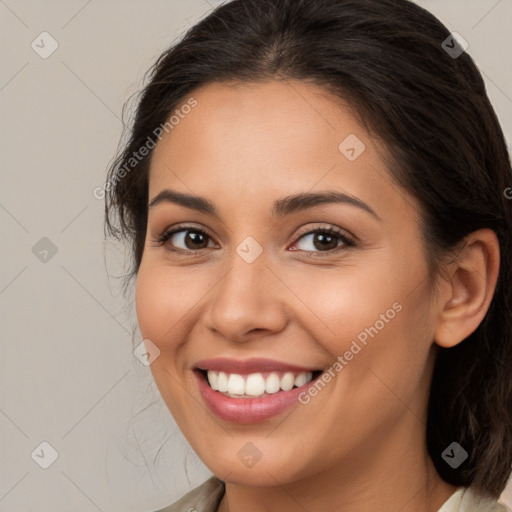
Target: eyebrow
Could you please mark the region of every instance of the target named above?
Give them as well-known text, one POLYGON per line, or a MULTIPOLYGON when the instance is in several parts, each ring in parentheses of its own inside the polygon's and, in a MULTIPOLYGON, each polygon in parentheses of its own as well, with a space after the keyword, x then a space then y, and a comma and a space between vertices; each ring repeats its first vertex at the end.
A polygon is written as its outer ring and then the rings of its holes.
MULTIPOLYGON (((359 208, 369 213, 380 221, 382 220, 372 208, 364 202, 356 197, 345 193, 330 191, 325 192, 309 193, 302 193, 277 200, 273 204, 272 217, 283 217, 299 211, 305 210, 320 205, 334 203, 339 203, 351 205, 359 208)), ((148 203, 148 208, 153 208, 159 204, 167 202, 180 205, 187 208, 193 209, 201 213, 208 214, 220 218, 219 214, 214 204, 205 198, 198 196, 179 192, 168 189, 163 189, 148 203)))

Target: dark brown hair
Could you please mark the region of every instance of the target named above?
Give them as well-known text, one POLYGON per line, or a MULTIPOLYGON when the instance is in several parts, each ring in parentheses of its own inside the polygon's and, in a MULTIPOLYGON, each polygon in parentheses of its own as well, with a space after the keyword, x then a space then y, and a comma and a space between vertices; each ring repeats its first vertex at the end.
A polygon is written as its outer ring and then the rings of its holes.
POLYGON ((443 258, 456 248, 473 231, 487 226, 496 232, 500 245, 501 264, 497 286, 490 308, 476 332, 450 350, 439 347, 431 387, 426 431, 428 450, 442 479, 455 485, 468 485, 497 498, 504 488, 512 467, 512 225, 511 202, 503 194, 511 183, 511 164, 502 130, 488 98, 482 77, 468 53, 450 54, 449 48, 460 48, 446 27, 428 11, 407 0, 234 0, 218 7, 193 27, 157 60, 139 101, 128 141, 108 170, 106 193, 106 233, 131 241, 133 260, 129 280, 137 274, 143 251, 147 222, 148 178, 152 150, 127 172, 127 163, 174 111, 196 88, 214 82, 248 83, 279 78, 304 80, 318 85, 353 107, 362 125, 388 149, 387 166, 394 180, 421 203, 421 230, 433 279, 443 258), (452 442, 457 442, 470 454, 467 460, 454 470, 440 456, 452 442))

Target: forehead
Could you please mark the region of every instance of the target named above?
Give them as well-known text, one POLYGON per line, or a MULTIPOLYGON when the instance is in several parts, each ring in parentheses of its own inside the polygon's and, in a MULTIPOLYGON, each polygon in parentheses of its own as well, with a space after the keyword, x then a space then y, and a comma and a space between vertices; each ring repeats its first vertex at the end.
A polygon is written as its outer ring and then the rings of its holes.
POLYGON ((237 200, 249 205, 270 198, 319 189, 344 191, 374 205, 374 209, 383 211, 399 204, 403 194, 393 182, 381 158, 385 151, 359 124, 348 105, 319 87, 299 81, 271 81, 255 84, 232 85, 217 83, 207 85, 195 90, 183 101, 182 105, 192 96, 198 104, 180 116, 178 121, 156 146, 151 164, 149 193, 150 199, 165 187, 212 198, 216 202, 237 200))

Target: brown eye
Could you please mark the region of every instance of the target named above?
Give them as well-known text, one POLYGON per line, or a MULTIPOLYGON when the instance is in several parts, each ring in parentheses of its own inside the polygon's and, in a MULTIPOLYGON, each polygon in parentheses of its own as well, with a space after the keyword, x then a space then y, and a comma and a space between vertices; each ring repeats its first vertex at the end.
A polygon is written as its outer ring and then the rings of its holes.
POLYGON ((181 253, 185 253, 188 251, 194 251, 204 249, 208 247, 208 243, 210 236, 202 230, 195 228, 181 228, 166 232, 157 240, 161 245, 165 245, 169 250, 181 253))
POLYGON ((355 245, 355 241, 347 235, 331 228, 327 229, 324 228, 310 231, 301 236, 294 246, 298 246, 302 242, 307 241, 307 243, 302 243, 303 247, 298 247, 299 250, 309 252, 326 252, 330 253, 347 248, 351 247, 355 245))
POLYGON ((207 242, 207 235, 201 232, 188 230, 183 232, 185 233, 183 240, 188 249, 200 249, 204 248, 208 245, 207 242), (206 240, 206 245, 204 244, 206 240))

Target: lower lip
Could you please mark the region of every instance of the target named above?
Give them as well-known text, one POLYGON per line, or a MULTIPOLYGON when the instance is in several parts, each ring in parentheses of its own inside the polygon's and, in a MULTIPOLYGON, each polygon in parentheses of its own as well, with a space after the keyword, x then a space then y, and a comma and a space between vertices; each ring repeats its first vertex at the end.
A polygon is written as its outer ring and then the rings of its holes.
POLYGON ((239 399, 228 397, 212 389, 206 381, 202 373, 198 371, 193 371, 198 381, 200 392, 204 400, 212 412, 222 419, 227 421, 239 423, 252 423, 265 420, 281 413, 293 405, 298 403, 298 396, 316 381, 316 378, 300 387, 287 391, 282 391, 260 398, 239 398, 239 399))

